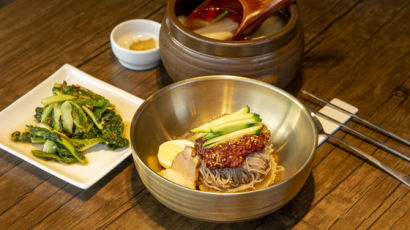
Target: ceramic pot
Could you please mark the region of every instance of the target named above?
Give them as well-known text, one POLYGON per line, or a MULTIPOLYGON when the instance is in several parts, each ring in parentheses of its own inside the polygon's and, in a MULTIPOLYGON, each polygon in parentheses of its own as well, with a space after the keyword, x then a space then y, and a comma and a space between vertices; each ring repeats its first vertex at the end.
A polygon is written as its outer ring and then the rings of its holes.
POLYGON ((166 15, 162 23, 160 34, 160 53, 163 64, 168 73, 173 80, 177 81, 198 76, 223 74, 234 75, 238 75, 262 80, 280 87, 285 87, 297 73, 301 65, 304 46, 303 32, 299 17, 298 7, 296 4, 292 4, 279 12, 286 18, 286 24, 277 32, 254 40, 232 41, 223 41, 207 38, 199 35, 189 30, 181 24, 177 17, 179 14, 184 13, 195 7, 200 2, 181 0, 170 0, 168 2, 166 15))

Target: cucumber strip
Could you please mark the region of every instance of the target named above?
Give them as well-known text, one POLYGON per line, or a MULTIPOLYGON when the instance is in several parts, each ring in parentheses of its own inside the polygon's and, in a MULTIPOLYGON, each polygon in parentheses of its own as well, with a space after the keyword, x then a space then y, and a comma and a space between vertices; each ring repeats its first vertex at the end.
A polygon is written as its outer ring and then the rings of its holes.
POLYGON ((69 95, 55 95, 53 96, 47 97, 42 99, 41 102, 43 105, 47 105, 59 102, 67 101, 68 100, 72 100, 76 98, 75 96, 69 95))
POLYGON ((195 140, 201 138, 203 138, 205 141, 216 137, 221 136, 221 134, 219 133, 214 133, 210 132, 212 133, 197 133, 197 134, 194 139, 195 140))
POLYGON ((259 115, 254 113, 248 113, 244 114, 234 114, 226 115, 210 122, 202 125, 201 126, 191 130, 193 132, 203 132, 207 133, 211 132, 211 129, 217 126, 229 123, 235 121, 247 119, 252 119, 259 118, 259 115))
POLYGON ((204 143, 205 148, 209 148, 214 147, 214 146, 225 142, 242 136, 245 135, 249 135, 258 134, 261 132, 262 124, 257 124, 257 125, 244 129, 239 130, 231 133, 214 138, 209 140, 204 143))
POLYGON ((217 133, 219 135, 223 135, 236 131, 250 127, 257 123, 261 121, 261 119, 259 118, 252 118, 248 119, 245 119, 231 122, 222 124, 211 128, 211 132, 213 133, 217 133))
POLYGON ((250 109, 248 105, 245 106, 239 110, 233 113, 234 114, 238 114, 249 113, 250 111, 250 109))
POLYGON ((193 138, 193 140, 197 140, 198 139, 206 136, 208 134, 206 133, 196 133, 193 138))
POLYGON ((207 140, 217 137, 222 135, 218 133, 208 133, 207 135, 203 137, 205 139, 203 140, 207 140))
MULTIPOLYGON (((191 130, 191 132, 210 132, 210 128, 216 125, 218 125, 222 123, 236 118, 238 116, 239 118, 241 114, 242 115, 249 114, 250 108, 249 110, 249 106, 246 105, 246 106, 235 112, 231 114, 227 115, 224 116, 207 123, 204 124, 198 127, 191 130)), ((260 115, 255 114, 258 116, 260 115)))

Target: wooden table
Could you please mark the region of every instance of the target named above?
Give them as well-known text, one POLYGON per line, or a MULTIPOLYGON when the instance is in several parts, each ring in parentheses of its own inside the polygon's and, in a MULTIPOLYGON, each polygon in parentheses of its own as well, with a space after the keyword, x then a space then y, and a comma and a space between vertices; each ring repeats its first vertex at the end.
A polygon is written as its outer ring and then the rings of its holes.
MULTIPOLYGON (((312 174, 299 194, 283 208, 265 217, 244 223, 222 224, 201 222, 184 217, 167 208, 154 199, 142 184, 130 157, 90 189, 81 190, 0 149, 0 229, 211 229, 402 229, 410 229, 410 197, 409 188, 335 143, 327 142, 318 149, 312 174)), ((408 0, 299 0, 306 42, 303 63, 300 73, 286 90, 296 94, 302 88, 329 100, 336 97, 358 107, 361 116, 410 140, 410 102, 408 98, 410 83, 410 5, 408 0)), ((126 20, 136 18, 148 18, 159 22, 164 17, 166 0, 117 0, 93 1, 73 0, 65 1, 1 0, 0 8, 0 111, 5 108, 53 73, 65 63, 69 63, 102 80, 142 98, 146 98, 155 91, 172 82, 162 66, 151 70, 138 72, 125 69, 118 62, 110 49, 109 34, 115 25, 126 20)), ((344 132, 340 131, 336 134, 395 168, 409 174, 410 164, 344 132)), ((350 121, 350 125, 409 155, 409 147, 350 121)))

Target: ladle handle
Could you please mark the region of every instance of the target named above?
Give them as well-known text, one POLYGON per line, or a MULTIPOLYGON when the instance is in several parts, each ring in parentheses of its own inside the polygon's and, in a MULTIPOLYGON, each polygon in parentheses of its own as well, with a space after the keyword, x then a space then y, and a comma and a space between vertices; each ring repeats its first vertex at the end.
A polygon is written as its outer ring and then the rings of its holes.
POLYGON ((247 36, 253 32, 266 18, 283 7, 289 5, 297 0, 259 0, 255 1, 247 0, 236 0, 241 3, 243 10, 243 15, 242 20, 234 34, 231 40, 241 39, 247 36))

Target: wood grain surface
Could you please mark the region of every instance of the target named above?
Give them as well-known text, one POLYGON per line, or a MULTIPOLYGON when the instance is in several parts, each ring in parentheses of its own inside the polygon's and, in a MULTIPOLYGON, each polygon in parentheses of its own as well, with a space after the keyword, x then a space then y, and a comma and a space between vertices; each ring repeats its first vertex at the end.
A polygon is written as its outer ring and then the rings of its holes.
MULTIPOLYGON (((90 189, 82 190, 71 185, 0 149, 0 229, 271 229, 410 229, 410 197, 409 188, 337 144, 330 141, 318 148, 312 173, 300 193, 289 203, 279 210, 265 217, 242 223, 222 224, 202 222, 184 217, 167 208, 154 199, 145 188, 136 171, 131 158, 127 159, 90 189)), ((359 108, 359 115, 410 140, 410 102, 408 98, 410 85, 410 2, 406 0, 298 0, 305 37, 305 50, 303 64, 299 74, 286 89, 308 105, 318 107, 318 103, 306 100, 297 92, 302 88, 328 100, 338 98, 359 108)), ((173 82, 162 66, 146 71, 130 71, 121 66, 112 53, 109 40, 109 35, 114 26, 123 21, 136 18, 147 18, 160 22, 165 14, 166 0, 104 0, 100 1, 64 0, 0 0, 0 111, 5 108, 49 76, 66 62, 102 80, 144 99, 157 90, 173 82)), ((410 164, 343 131, 335 134, 406 174, 410 174, 410 164)), ((366 133, 409 156, 409 147, 386 137, 351 120, 348 125, 366 133)))

